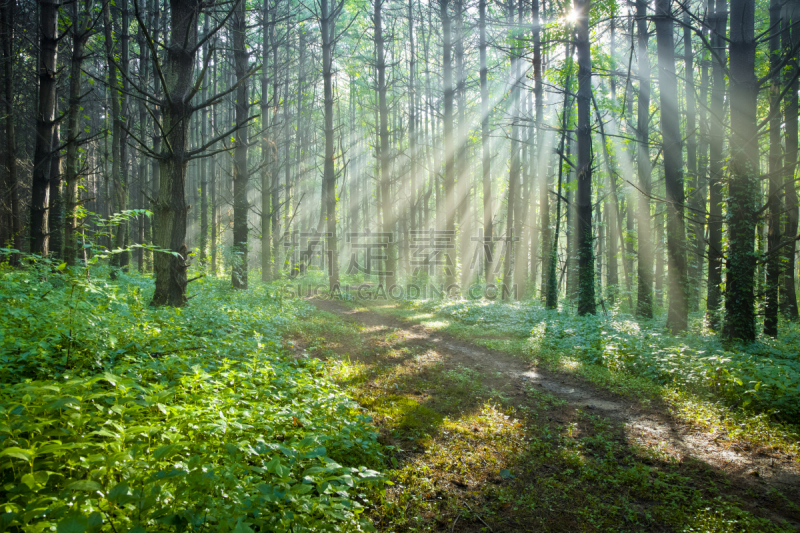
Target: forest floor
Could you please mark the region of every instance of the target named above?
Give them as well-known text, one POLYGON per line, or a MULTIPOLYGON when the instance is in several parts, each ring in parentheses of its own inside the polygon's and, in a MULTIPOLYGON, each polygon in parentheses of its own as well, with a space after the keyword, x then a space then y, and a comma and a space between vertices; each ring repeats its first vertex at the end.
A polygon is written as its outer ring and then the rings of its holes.
POLYGON ((767 531, 800 529, 800 472, 796 458, 784 451, 734 440, 723 434, 711 433, 689 420, 676 417, 664 404, 613 394, 575 375, 545 369, 505 351, 490 349, 470 341, 482 336, 499 337, 503 333, 475 330, 471 339, 447 333, 434 322, 392 304, 311 299, 318 310, 298 328, 293 347, 297 357, 316 357, 327 362, 330 376, 368 412, 380 434, 392 469, 387 473, 394 484, 371 510, 371 518, 379 531, 767 531))

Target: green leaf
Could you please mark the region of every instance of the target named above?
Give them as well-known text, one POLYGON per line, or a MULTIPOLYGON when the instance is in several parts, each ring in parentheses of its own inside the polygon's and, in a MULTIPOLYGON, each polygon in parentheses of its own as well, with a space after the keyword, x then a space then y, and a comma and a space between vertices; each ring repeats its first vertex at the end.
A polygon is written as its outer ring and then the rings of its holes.
POLYGON ((89 523, 87 518, 81 514, 73 512, 64 517, 58 524, 56 529, 57 533, 83 533, 88 530, 89 523))
POLYGON ((29 462, 31 461, 33 456, 30 450, 26 450, 18 447, 10 447, 0 452, 0 457, 8 456, 20 459, 29 462))

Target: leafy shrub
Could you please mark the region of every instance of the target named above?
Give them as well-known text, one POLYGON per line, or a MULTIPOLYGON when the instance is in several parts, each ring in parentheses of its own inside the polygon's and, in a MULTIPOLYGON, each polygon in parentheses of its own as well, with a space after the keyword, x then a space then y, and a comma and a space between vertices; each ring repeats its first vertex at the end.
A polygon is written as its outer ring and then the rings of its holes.
POLYGON ((40 531, 55 526, 58 531, 236 531, 371 530, 362 514, 364 501, 384 488, 385 479, 373 468, 383 463, 371 422, 324 377, 322 364, 315 360, 296 359, 281 348, 280 336, 309 310, 301 301, 285 301, 263 284, 247 291, 232 291, 224 282, 202 280, 189 308, 156 310, 146 305, 151 282, 144 277, 121 275, 115 283, 89 281, 68 271, 44 278, 43 272, 2 270, 0 274, 0 379, 0 531, 40 531))

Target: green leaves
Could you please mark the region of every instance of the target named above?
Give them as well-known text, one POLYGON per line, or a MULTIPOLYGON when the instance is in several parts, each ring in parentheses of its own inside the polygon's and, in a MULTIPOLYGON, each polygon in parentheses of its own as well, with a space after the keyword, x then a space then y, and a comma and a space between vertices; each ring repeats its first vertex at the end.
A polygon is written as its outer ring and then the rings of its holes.
MULTIPOLYGON (((281 336, 303 310, 303 303, 279 301, 265 286, 234 294, 212 280, 200 280, 192 306, 179 310, 150 308, 142 294, 152 282, 120 272, 117 284, 81 281, 86 285, 53 285, 17 271, 0 271, 0 304, 11 313, 0 313, 0 354, 0 378, 0 501, 19 514, 1 515, 5 529, 36 530, 53 526, 58 531, 109 531, 111 520, 117 531, 149 532, 200 529, 212 531, 289 531, 293 526, 316 531, 364 531, 356 495, 378 494, 387 481, 377 472, 358 467, 360 463, 379 464, 382 459, 373 428, 359 414, 358 406, 323 378, 319 361, 297 361, 281 350, 281 336), (59 327, 72 311, 75 320, 71 327, 59 327), (70 366, 62 362, 69 346, 70 366)), ((71 276, 69 267, 58 276, 71 276)))

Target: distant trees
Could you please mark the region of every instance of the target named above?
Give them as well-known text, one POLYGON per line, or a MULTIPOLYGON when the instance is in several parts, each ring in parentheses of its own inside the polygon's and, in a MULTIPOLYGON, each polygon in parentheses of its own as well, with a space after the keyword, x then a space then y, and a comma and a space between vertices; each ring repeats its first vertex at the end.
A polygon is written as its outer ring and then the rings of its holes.
POLYGON ((780 321, 797 319, 796 278, 798 110, 797 12, 793 3, 747 0, 672 1, 640 0, 632 3, 475 2, 440 0, 375 0, 365 12, 341 0, 308 5, 291 0, 211 5, 193 0, 52 3, 0 0, 0 35, 2 102, 0 237, 4 248, 40 253, 76 266, 98 246, 110 250, 113 269, 127 268, 131 246, 144 247, 135 266, 155 273, 154 305, 184 305, 193 255, 199 272, 230 275, 233 286, 246 290, 256 269, 264 282, 324 268, 330 289, 391 271, 376 281, 397 294, 411 280, 467 297, 474 282, 500 299, 539 298, 550 308, 589 314, 612 305, 643 319, 660 318, 675 332, 695 327, 690 313, 704 310, 706 325, 732 339, 752 340, 759 334, 758 317, 764 316, 764 334, 778 335, 780 321), (358 242, 368 228, 379 242, 358 242), (36 78, 35 99, 24 92, 36 78), (259 68, 259 84, 249 81, 259 68))

